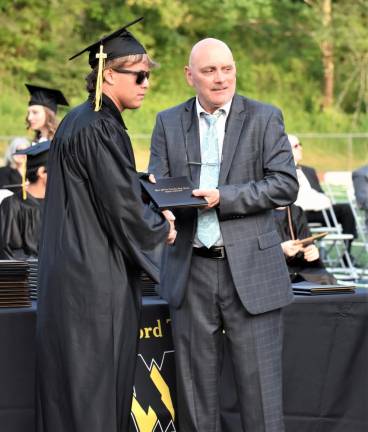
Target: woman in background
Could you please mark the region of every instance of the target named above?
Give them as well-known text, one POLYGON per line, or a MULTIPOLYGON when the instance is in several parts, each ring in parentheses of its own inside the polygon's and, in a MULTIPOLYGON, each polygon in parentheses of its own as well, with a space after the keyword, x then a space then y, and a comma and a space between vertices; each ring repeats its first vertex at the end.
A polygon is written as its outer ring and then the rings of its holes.
POLYGON ((35 132, 33 144, 52 139, 58 126, 58 122, 56 116, 58 105, 70 106, 61 91, 56 89, 50 89, 38 86, 27 84, 25 84, 31 96, 26 118, 27 128, 32 130, 35 132))
POLYGON ((10 142, 5 154, 4 160, 6 165, 0 168, 0 189, 9 189, 7 194, 0 193, 0 200, 13 192, 17 192, 21 189, 22 177, 22 166, 24 166, 26 158, 26 155, 22 154, 13 154, 16 152, 24 149, 30 146, 30 142, 26 138, 22 137, 14 137, 10 142))

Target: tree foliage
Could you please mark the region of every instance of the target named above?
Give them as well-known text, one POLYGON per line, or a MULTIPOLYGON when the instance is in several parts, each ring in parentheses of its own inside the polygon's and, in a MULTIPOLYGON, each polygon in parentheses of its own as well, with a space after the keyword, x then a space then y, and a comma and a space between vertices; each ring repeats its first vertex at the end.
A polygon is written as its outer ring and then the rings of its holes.
POLYGON ((368 87, 367 67, 368 63, 368 3, 364 0, 332 0, 332 21, 328 29, 322 25, 321 5, 323 0, 209 0, 202 2, 194 0, 0 0, 0 87, 3 97, 0 103, 1 134, 16 133, 15 128, 23 129, 24 106, 27 99, 24 81, 62 89, 73 105, 82 101, 85 95, 83 78, 88 72, 87 58, 80 58, 68 63, 68 58, 83 47, 138 16, 145 16, 144 22, 132 30, 162 67, 152 75, 151 92, 139 117, 146 120, 138 122, 133 112, 127 116, 136 132, 150 132, 156 111, 180 102, 193 93, 185 84, 182 71, 193 43, 204 37, 210 36, 222 39, 232 47, 237 64, 239 92, 279 105, 283 109, 289 129, 327 131, 337 127, 363 129, 367 125, 368 87), (324 74, 321 43, 327 36, 333 43, 333 58, 335 69, 335 102, 330 112, 321 113, 324 74))

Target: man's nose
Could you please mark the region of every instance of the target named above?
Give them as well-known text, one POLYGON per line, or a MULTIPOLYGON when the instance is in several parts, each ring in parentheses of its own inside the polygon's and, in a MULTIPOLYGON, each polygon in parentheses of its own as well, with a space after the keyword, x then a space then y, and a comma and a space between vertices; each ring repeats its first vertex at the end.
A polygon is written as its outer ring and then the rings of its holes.
POLYGON ((223 82, 225 78, 225 74, 220 70, 217 70, 215 73, 215 81, 218 82, 223 82))

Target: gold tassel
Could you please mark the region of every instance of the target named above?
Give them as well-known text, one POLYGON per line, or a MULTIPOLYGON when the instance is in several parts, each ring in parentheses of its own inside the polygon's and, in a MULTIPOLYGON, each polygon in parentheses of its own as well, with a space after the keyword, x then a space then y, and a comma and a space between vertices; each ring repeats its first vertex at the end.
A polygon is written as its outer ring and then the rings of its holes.
POLYGON ((25 200, 27 199, 26 186, 26 169, 27 157, 24 157, 24 160, 22 161, 22 165, 21 169, 22 173, 22 199, 25 200))
POLYGON ((96 54, 96 58, 98 58, 98 71, 96 83, 95 103, 95 107, 94 111, 98 111, 101 109, 102 103, 102 92, 103 76, 103 72, 105 65, 105 59, 107 58, 107 54, 103 52, 103 46, 101 43, 100 48, 100 50, 98 54, 96 54))

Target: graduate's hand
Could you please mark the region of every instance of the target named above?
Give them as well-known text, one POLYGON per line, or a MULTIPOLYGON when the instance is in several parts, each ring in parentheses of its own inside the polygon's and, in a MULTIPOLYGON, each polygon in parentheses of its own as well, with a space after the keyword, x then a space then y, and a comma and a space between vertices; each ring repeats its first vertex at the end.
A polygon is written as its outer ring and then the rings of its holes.
POLYGON ((284 255, 288 256, 286 257, 291 257, 295 256, 298 252, 302 250, 302 245, 298 244, 297 241, 293 240, 289 240, 289 241, 282 242, 281 245, 284 255))
POLYGON ((319 257, 319 251, 317 247, 313 244, 302 249, 302 251, 304 254, 304 259, 309 262, 317 260, 319 257))
POLYGON ((175 217, 173 213, 169 210, 163 210, 162 213, 166 219, 169 223, 170 224, 170 228, 166 242, 166 244, 170 245, 174 244, 175 240, 176 240, 177 232, 175 228, 175 217))
POLYGON ((220 201, 220 194, 218 189, 194 189, 192 193, 192 195, 198 197, 202 197, 207 200, 208 204, 209 205, 205 207, 205 209, 209 209, 214 207, 218 205, 220 201))
MULTIPOLYGON (((152 174, 144 172, 145 173, 138 173, 140 179, 147 181, 154 184, 156 183, 156 180, 154 174, 152 174)), ((151 200, 150 197, 147 192, 142 189, 142 199, 145 204, 149 204, 151 200)))

